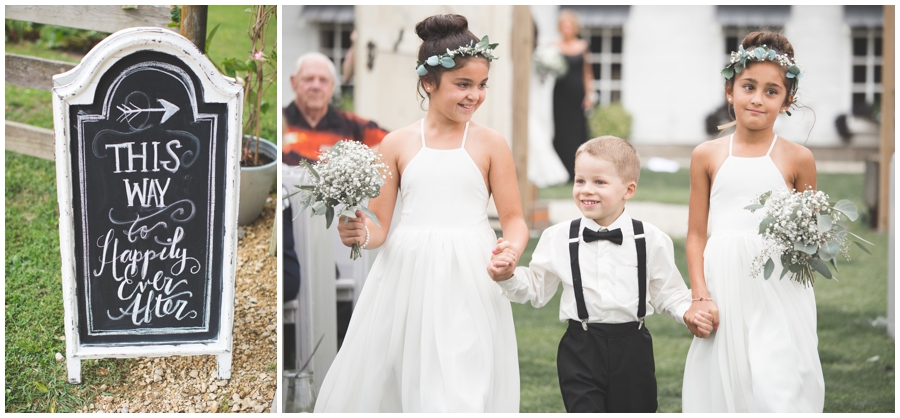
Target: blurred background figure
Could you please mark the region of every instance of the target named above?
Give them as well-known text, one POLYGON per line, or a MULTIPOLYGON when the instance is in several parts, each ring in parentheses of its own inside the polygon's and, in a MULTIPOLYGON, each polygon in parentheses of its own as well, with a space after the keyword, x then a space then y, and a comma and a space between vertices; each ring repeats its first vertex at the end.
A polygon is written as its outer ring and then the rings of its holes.
POLYGON ((565 75, 568 68, 567 62, 554 42, 539 37, 540 32, 536 21, 533 21, 535 49, 533 55, 534 70, 531 74, 531 80, 529 100, 528 141, 528 180, 538 187, 546 187, 567 182, 569 178, 568 172, 553 147, 554 130, 553 111, 553 93, 557 78, 565 75))
POLYGON ((578 147, 588 139, 587 123, 584 111, 594 106, 590 94, 593 89, 593 76, 587 55, 588 51, 588 43, 578 37, 580 27, 577 14, 569 9, 563 9, 559 11, 558 28, 561 37, 557 44, 567 63, 568 71, 564 76, 557 79, 553 93, 554 135, 553 145, 569 174, 569 179, 574 179, 574 156, 578 147))
POLYGON ((283 164, 298 165, 303 158, 311 162, 316 160, 321 152, 328 149, 342 139, 352 139, 363 143, 372 148, 376 148, 387 133, 372 121, 364 119, 352 113, 335 108, 331 103, 337 77, 335 66, 327 56, 318 52, 310 52, 301 56, 297 61, 296 68, 290 79, 292 88, 296 96, 293 102, 283 109, 284 140, 282 144, 283 164))

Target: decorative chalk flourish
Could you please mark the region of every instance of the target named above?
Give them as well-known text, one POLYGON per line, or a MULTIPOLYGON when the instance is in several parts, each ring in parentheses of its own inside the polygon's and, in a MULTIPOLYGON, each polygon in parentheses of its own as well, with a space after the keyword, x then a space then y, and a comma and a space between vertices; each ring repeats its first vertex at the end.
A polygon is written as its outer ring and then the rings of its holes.
POLYGON ((160 123, 164 123, 181 108, 163 99, 156 99, 164 108, 154 108, 142 109, 132 103, 123 104, 116 107, 123 112, 116 120, 120 122, 124 120, 129 122, 142 112, 164 112, 160 123))

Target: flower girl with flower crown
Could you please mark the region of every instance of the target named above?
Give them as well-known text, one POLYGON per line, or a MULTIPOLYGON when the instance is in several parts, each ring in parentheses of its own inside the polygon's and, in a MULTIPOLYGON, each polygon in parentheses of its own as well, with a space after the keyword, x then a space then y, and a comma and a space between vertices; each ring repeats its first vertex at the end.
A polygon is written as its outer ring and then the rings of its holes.
POLYGON ((473 35, 464 16, 436 14, 416 25, 416 32, 423 40, 418 56, 419 93, 429 101, 425 118, 386 136, 378 150, 394 176, 387 178, 379 197, 370 201, 369 208, 381 222, 380 227, 364 216, 337 224, 345 246, 359 243, 369 249, 382 246, 361 293, 342 346, 325 377, 316 406, 315 412, 518 412, 519 382, 516 339, 510 304, 493 285, 485 269, 497 238, 485 214, 490 195, 494 197, 505 239, 512 242, 517 259, 529 238, 521 209, 513 159, 505 139, 495 131, 471 121, 473 114, 485 100, 489 67, 496 45, 473 35), (387 236, 398 193, 403 202, 400 221, 387 236))
POLYGON ((773 126, 779 114, 786 113, 795 102, 801 70, 794 60, 793 47, 783 35, 769 32, 755 32, 747 35, 724 70, 726 99, 733 106, 736 125, 734 134, 698 145, 691 157, 689 226, 686 248, 693 303, 691 309, 718 313, 717 330, 707 339, 694 338, 686 360, 683 387, 683 412, 822 412, 824 401, 824 380, 817 350, 816 307, 813 289, 793 280, 764 279, 761 273, 751 274, 753 259, 763 251, 762 238, 758 235, 759 215, 743 209, 762 193, 773 190, 795 189, 801 191, 816 187, 816 166, 811 152, 806 148, 774 135, 773 126))

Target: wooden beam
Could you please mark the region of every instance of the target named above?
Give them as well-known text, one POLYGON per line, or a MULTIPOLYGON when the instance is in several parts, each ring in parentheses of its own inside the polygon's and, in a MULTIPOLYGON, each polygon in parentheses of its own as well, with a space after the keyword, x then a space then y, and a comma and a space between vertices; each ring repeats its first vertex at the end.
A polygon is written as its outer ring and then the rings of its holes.
POLYGON ((195 44, 199 48, 202 53, 206 53, 205 47, 207 30, 207 18, 208 6, 198 6, 182 5, 181 22, 181 35, 185 37, 195 44))
POLYGON ((511 40, 511 50, 513 70, 513 85, 512 100, 513 108, 512 151, 515 164, 521 203, 526 224, 530 230, 533 225, 532 213, 535 196, 534 190, 528 179, 528 125, 529 91, 531 72, 532 52, 534 48, 534 33, 530 7, 526 5, 513 6, 513 20, 511 40))
POLYGON ((13 121, 5 121, 5 149, 27 155, 49 160, 55 160, 55 138, 53 130, 33 126, 13 121))
POLYGON ((133 9, 125 9, 121 6, 96 5, 90 6, 59 5, 53 6, 7 6, 5 8, 5 18, 47 24, 112 33, 125 28, 145 26, 166 28, 171 19, 168 6, 138 6, 133 9))
POLYGON ((895 150, 895 5, 884 5, 883 47, 882 86, 881 107, 882 111, 881 124, 881 135, 879 171, 878 223, 878 231, 887 231, 889 224, 890 207, 889 206, 890 192, 894 184, 890 171, 890 163, 895 150))
POLYGON ((58 74, 68 71, 77 64, 27 56, 7 53, 5 57, 6 61, 5 73, 6 83, 18 86, 49 91, 53 88, 52 76, 58 74))

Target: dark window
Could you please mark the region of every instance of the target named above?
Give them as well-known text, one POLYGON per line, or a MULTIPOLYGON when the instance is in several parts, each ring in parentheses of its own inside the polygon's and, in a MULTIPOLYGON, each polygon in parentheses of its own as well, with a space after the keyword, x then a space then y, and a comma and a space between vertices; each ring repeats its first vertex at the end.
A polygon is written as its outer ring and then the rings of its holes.
POLYGON ((598 63, 594 63, 593 65, 592 63, 592 68, 594 79, 602 79, 601 74, 601 65, 598 63))
POLYGON ((593 53, 602 53, 602 36, 595 35, 590 37, 590 51, 593 53))
POLYGON ((321 38, 320 36, 320 41, 321 47, 326 49, 330 49, 334 47, 334 37, 335 31, 332 29, 325 29, 320 32, 321 38))
POLYGON ((874 70, 874 82, 877 83, 881 83, 882 81, 882 66, 880 65, 875 65, 874 70))
POLYGON ((856 56, 863 56, 863 57, 867 55, 867 38, 853 38, 853 55, 856 56))
POLYGON ((881 104, 882 97, 881 93, 875 93, 874 96, 874 105, 880 108, 881 104))
POLYGON ((857 116, 866 116, 870 113, 869 106, 866 101, 865 97, 865 93, 854 93, 853 96, 852 109, 852 113, 857 116))
POLYGON ((730 55, 731 51, 736 51, 738 48, 738 40, 736 36, 727 36, 725 42, 726 49, 725 53, 730 55))
POLYGON ((609 93, 611 94, 610 101, 614 103, 622 101, 621 100, 621 91, 617 90, 613 90, 609 93))
POLYGON ((612 53, 617 54, 621 54, 622 52, 622 37, 620 36, 613 36, 612 41, 612 53))
POLYGON ((866 83, 866 65, 853 65, 853 83, 866 83))
POLYGON ((874 55, 878 57, 882 56, 882 51, 883 47, 882 42, 882 38, 877 36, 874 40, 874 46, 875 50, 874 51, 874 55))
POLYGON ((611 79, 614 80, 621 80, 621 64, 615 63, 614 62, 611 66, 611 79))
POLYGON ((342 30, 341 35, 341 44, 343 48, 348 48, 351 44, 350 36, 352 31, 348 30, 342 30))

